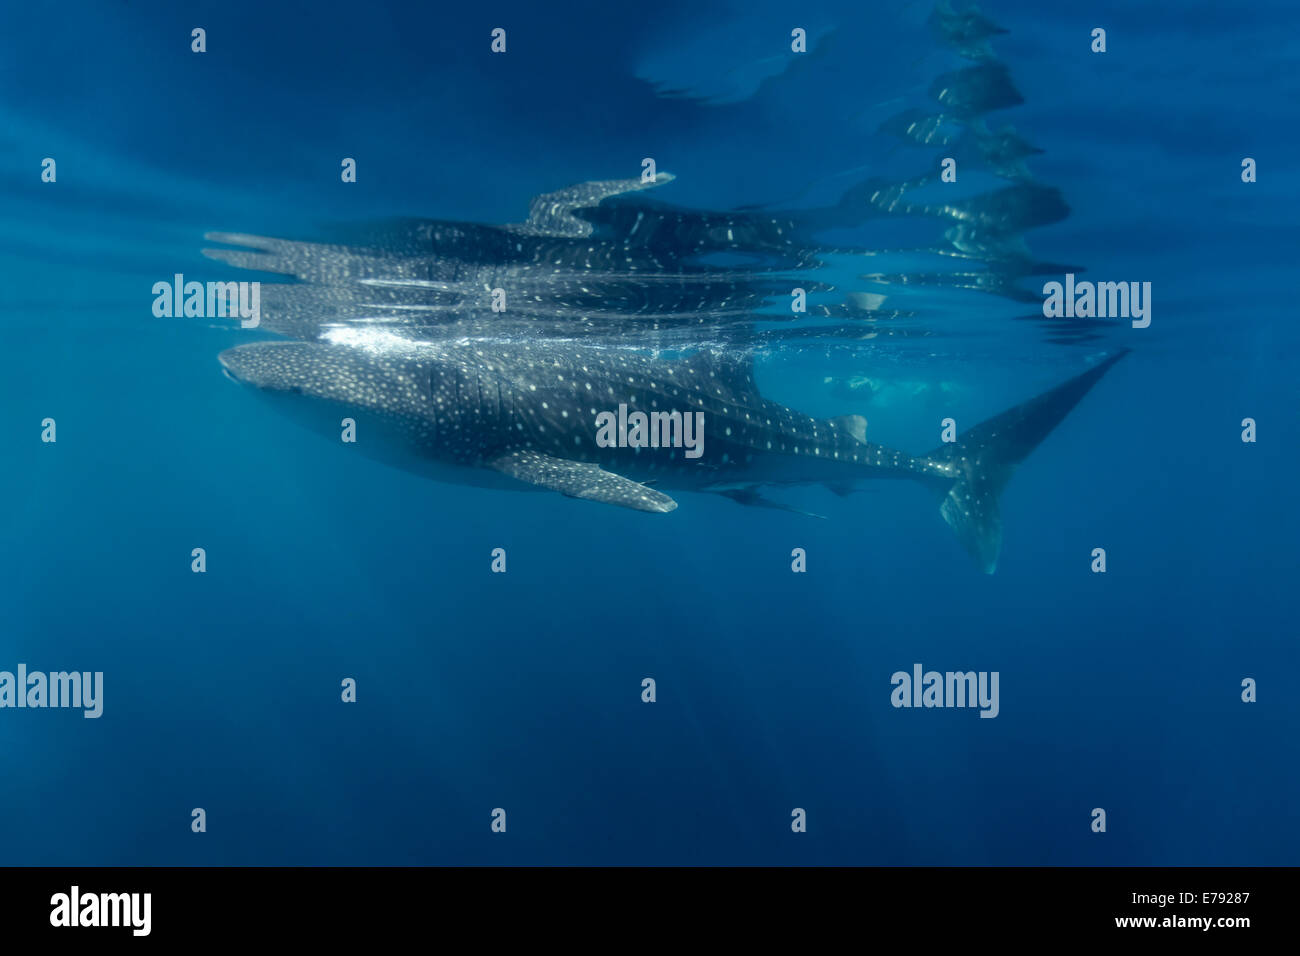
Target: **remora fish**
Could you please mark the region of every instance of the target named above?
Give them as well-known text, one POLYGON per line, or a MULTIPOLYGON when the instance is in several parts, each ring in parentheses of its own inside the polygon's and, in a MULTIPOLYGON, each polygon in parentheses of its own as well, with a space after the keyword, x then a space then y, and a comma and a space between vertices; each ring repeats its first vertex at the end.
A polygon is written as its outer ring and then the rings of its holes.
POLYGON ((344 343, 263 342, 235 347, 219 355, 227 375, 306 417, 316 428, 336 437, 342 415, 356 420, 359 447, 371 456, 434 478, 468 484, 541 488, 648 512, 671 512, 678 504, 660 488, 718 492, 743 503, 782 507, 759 496, 761 486, 821 482, 840 492, 865 478, 911 478, 929 487, 939 500, 941 514, 984 573, 995 571, 1002 535, 997 499, 1014 469, 1124 353, 1116 354, 1051 390, 966 431, 959 440, 917 457, 866 441, 866 420, 857 415, 819 421, 761 397, 754 380, 752 361, 702 352, 673 362, 619 349, 539 343, 503 346, 489 342, 434 343, 391 340, 375 330, 341 330, 351 337, 344 343), (597 417, 622 405, 631 413, 659 413, 659 447, 600 447, 597 417), (702 413, 707 436, 697 459, 673 443, 672 412, 679 412, 677 438, 688 415, 702 413))

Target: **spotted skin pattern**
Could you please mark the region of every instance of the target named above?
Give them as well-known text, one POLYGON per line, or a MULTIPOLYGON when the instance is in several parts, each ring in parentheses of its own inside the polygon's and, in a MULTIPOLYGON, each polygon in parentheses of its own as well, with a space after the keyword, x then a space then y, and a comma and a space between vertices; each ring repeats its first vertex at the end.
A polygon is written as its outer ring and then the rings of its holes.
POLYGON ((324 427, 335 430, 340 414, 356 417, 359 445, 376 444, 377 457, 414 470, 435 462, 469 473, 486 470, 532 486, 648 512, 669 512, 678 505, 663 489, 722 492, 748 503, 766 503, 754 493, 759 486, 822 483, 835 487, 875 478, 911 478, 933 489, 941 499, 940 512, 984 571, 994 571, 1002 535, 996 500, 1014 465, 1031 451, 1123 353, 1116 354, 1076 378, 967 432, 961 440, 918 458, 865 440, 865 422, 857 416, 818 420, 760 396, 749 361, 702 352, 671 361, 623 348, 565 343, 419 342, 381 333, 359 331, 344 344, 337 342, 265 342, 235 347, 219 356, 227 375, 277 400, 329 408, 324 427), (596 417, 622 405, 630 412, 703 413, 703 455, 691 459, 678 447, 600 447, 596 417))

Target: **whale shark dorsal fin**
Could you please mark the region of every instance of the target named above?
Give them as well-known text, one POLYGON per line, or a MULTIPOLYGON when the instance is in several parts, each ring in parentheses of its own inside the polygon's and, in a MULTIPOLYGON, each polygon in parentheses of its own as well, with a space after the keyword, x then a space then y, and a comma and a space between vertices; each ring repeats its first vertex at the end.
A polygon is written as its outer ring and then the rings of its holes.
POLYGON ((866 433, 868 422, 864 416, 854 414, 833 417, 831 421, 843 429, 857 441, 863 444, 867 443, 866 433))
POLYGON ((702 373, 724 385, 733 393, 733 397, 744 397, 754 399, 760 397, 755 379, 755 367, 753 354, 749 352, 722 352, 705 350, 675 361, 675 367, 687 369, 689 374, 698 376, 702 373))
POLYGON ((531 202, 529 217, 523 224, 508 224, 504 229, 518 234, 567 238, 583 238, 592 235, 594 228, 591 223, 573 214, 577 210, 597 206, 605 199, 666 184, 676 178, 666 171, 657 173, 654 179, 644 183, 640 178, 586 182, 535 197, 531 202))
POLYGON ((663 513, 672 511, 678 506, 674 499, 645 485, 603 469, 596 464, 562 459, 529 450, 516 450, 491 461, 489 466, 522 481, 557 491, 567 496, 603 502, 643 511, 663 513))

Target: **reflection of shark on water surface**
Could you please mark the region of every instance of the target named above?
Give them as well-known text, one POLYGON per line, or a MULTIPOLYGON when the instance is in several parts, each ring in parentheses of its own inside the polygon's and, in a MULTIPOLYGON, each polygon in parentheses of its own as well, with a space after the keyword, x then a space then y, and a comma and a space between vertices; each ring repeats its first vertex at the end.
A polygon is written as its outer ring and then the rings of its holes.
POLYGON ((416 343, 358 332, 349 343, 264 342, 235 347, 220 354, 225 372, 332 435, 337 435, 341 414, 356 419, 358 445, 369 455, 430 477, 469 484, 541 488, 648 512, 672 512, 678 505, 663 489, 716 492, 743 503, 783 507, 760 496, 763 486, 823 484, 842 494, 866 478, 911 478, 930 488, 939 500, 941 514, 984 572, 994 571, 1002 538, 997 499, 1016 465, 1028 455, 1123 353, 1117 354, 1063 384, 966 431, 959 440, 917 457, 866 441, 866 421, 857 416, 817 420, 761 397, 749 362, 702 352, 670 362, 623 349, 565 344, 416 343), (641 412, 657 440, 626 448, 598 442, 600 415, 618 410, 621 420, 641 412), (686 416, 703 415, 699 458, 684 454, 680 440, 686 416))
MULTIPOLYGON (((209 233, 210 240, 251 248, 205 250, 206 256, 238 267, 294 276, 298 284, 266 284, 262 290, 263 327, 298 338, 313 339, 325 328, 362 322, 379 323, 415 336, 460 334, 466 322, 490 318, 497 336, 512 328, 529 336, 615 335, 668 330, 751 330, 757 321, 786 321, 791 312, 766 316, 760 310, 778 300, 789 303, 792 287, 812 296, 835 288, 807 274, 837 249, 818 244, 815 232, 866 218, 875 212, 852 191, 839 206, 794 212, 704 211, 650 203, 633 197, 644 190, 673 180, 662 172, 655 181, 609 180, 583 183, 533 198, 527 221, 499 226, 442 220, 401 220, 350 230, 346 243, 305 242, 235 233, 209 233), (723 266, 707 261, 712 255, 730 255, 739 260, 723 266)), ((851 293, 840 302, 808 302, 802 315, 815 318, 888 319, 894 314, 876 308, 868 316, 851 293)), ((857 338, 855 329, 838 330, 857 338)))

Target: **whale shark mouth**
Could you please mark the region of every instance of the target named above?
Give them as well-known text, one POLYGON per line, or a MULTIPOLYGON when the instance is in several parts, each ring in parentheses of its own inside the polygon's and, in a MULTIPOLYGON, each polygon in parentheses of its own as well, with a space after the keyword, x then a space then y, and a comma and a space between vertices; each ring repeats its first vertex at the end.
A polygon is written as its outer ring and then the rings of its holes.
POLYGON ((252 384, 249 380, 240 376, 232 366, 231 357, 236 349, 227 349, 218 354, 217 359, 220 365, 223 376, 229 380, 239 385, 244 386, 252 384))

